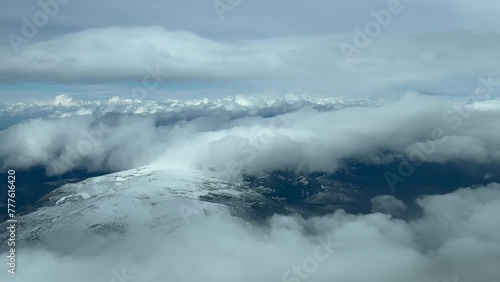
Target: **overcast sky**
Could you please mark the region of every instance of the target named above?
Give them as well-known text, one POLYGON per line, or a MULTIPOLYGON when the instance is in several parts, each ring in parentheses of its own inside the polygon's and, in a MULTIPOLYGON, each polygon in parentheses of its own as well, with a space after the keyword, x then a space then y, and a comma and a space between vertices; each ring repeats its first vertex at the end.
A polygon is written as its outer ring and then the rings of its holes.
POLYGON ((500 4, 494 0, 464 1, 438 0, 359 0, 353 1, 321 0, 310 2, 295 0, 266 1, 262 0, 173 0, 117 1, 42 0, 38 1, 4 1, 0 16, 0 91, 3 102, 36 97, 52 98, 60 94, 86 96, 98 95, 108 98, 141 85, 145 79, 151 82, 147 90, 152 98, 208 97, 269 92, 335 96, 376 96, 399 95, 410 90, 421 91, 444 95, 470 95, 481 76, 499 72, 500 22, 500 4))
MULTIPOLYGON (((73 171, 110 172, 153 165, 161 169, 185 169, 236 183, 246 175, 258 177, 280 169, 302 174, 330 173, 352 167, 354 162, 377 166, 398 166, 391 181, 386 171, 377 177, 387 182, 387 192, 405 181, 423 163, 439 166, 462 166, 475 172, 485 167, 483 182, 497 181, 500 162, 500 100, 495 100, 500 91, 500 1, 487 0, 314 0, 142 0, 0 0, 0 143, 0 168, 31 171, 42 166, 48 176, 65 176, 73 171), (411 172, 400 172, 409 165, 411 172)), ((433 195, 416 200, 423 213, 408 221, 389 216, 406 209, 405 203, 391 195, 372 199, 373 211, 390 214, 353 215, 341 211, 321 217, 274 216, 264 227, 243 226, 241 221, 203 209, 202 217, 171 232, 148 227, 150 222, 175 222, 149 212, 158 208, 153 195, 143 208, 122 204, 123 210, 134 211, 120 237, 96 238, 85 233, 96 226, 125 226, 109 214, 123 215, 107 196, 122 197, 114 185, 99 202, 78 192, 83 201, 60 204, 69 210, 45 208, 23 218, 48 226, 47 240, 38 242, 43 248, 25 246, 19 255, 28 262, 20 273, 22 281, 104 281, 119 264, 128 265, 137 281, 158 281, 159 276, 178 281, 302 281, 286 272, 306 260, 325 236, 341 246, 308 281, 393 281, 461 281, 492 282, 499 278, 500 186, 495 182, 485 187, 465 188, 446 195, 433 195), (94 210, 96 202, 106 208, 94 210)), ((153 191, 141 183, 141 175, 129 174, 135 190, 132 202, 153 191)), ((438 181, 454 186, 460 180, 440 177, 438 181)), ((26 226, 33 229, 28 238, 38 237, 39 225, 26 226)), ((190 185, 171 193, 179 197, 190 185)), ((162 205, 176 208, 165 201, 162 205)))

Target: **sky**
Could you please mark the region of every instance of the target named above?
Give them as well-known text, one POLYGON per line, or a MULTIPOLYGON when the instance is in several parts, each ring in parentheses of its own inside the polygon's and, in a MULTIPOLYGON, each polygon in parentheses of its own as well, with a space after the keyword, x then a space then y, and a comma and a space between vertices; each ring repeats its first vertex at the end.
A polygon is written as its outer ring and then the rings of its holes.
MULTIPOLYGON (((73 213, 65 219, 84 230, 51 229, 46 238, 33 245, 23 247, 19 254, 26 263, 18 281, 115 281, 109 274, 127 264, 138 281, 154 281, 167 277, 183 281, 302 281, 307 279, 292 275, 296 265, 304 265, 325 237, 341 245, 308 281, 399 281, 474 281, 487 282, 498 281, 500 256, 499 229, 500 185, 496 183, 500 170, 500 54, 500 2, 491 0, 357 0, 351 1, 329 0, 306 1, 292 0, 143 0, 51 0, 3 1, 0 22, 0 168, 30 171, 43 167, 47 176, 63 176, 75 171, 110 173, 144 166, 195 171, 232 184, 241 184, 244 176, 259 177, 281 169, 299 174, 330 173, 349 168, 352 161, 375 166, 397 167, 377 176, 387 182, 387 194, 371 198, 372 214, 348 214, 341 210, 329 215, 306 218, 273 215, 263 226, 245 224, 225 213, 200 218, 172 233, 144 232, 141 217, 131 217, 126 233, 108 237, 90 236, 73 213), (423 163, 447 167, 457 165, 484 173, 484 183, 457 189, 449 194, 420 196, 414 200, 421 213, 405 221, 393 215, 405 212, 407 204, 390 193, 396 183, 400 187, 423 163)), ((80 207, 93 207, 94 198, 84 198, 80 207)), ((58 210, 45 207, 37 211, 52 216, 58 210)), ((137 191, 147 194, 148 185, 137 185, 137 191)), ((63 203, 65 207, 79 213, 75 206, 63 203)), ((141 214, 150 217, 146 206, 141 214)), ((98 225, 103 214, 96 213, 98 225)))
POLYGON ((500 4, 492 0, 468 1, 386 0, 366 1, 317 1, 310 3, 296 0, 282 1, 210 0, 164 1, 114 1, 44 0, 40 1, 6 1, 0 15, 0 101, 9 102, 31 99, 48 99, 63 94, 84 99, 92 99, 96 96, 108 99, 148 83, 149 99, 220 97, 238 94, 274 93, 279 94, 287 93, 330 96, 399 96, 408 91, 419 91, 436 95, 461 96, 470 95, 481 76, 497 75, 500 57, 497 53, 500 42, 498 13, 500 4))

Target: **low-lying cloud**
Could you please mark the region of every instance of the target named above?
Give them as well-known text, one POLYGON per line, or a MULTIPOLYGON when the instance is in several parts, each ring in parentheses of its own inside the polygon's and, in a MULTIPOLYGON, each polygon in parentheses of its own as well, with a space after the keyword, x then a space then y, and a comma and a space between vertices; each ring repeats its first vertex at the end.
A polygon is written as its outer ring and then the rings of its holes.
POLYGON ((444 163, 450 161, 462 161, 485 164, 500 164, 500 133, 492 129, 500 127, 499 111, 495 109, 484 110, 461 104, 450 103, 440 98, 409 94, 399 100, 374 102, 359 101, 357 106, 354 102, 319 100, 314 103, 301 99, 295 100, 277 99, 267 103, 263 100, 246 100, 242 98, 209 102, 205 100, 175 106, 171 104, 163 105, 152 102, 123 102, 122 107, 115 108, 116 100, 101 103, 88 114, 77 106, 79 113, 75 114, 70 102, 67 106, 70 112, 58 112, 51 118, 39 118, 25 121, 0 132, 4 144, 0 149, 0 156, 3 168, 28 168, 41 165, 46 167, 48 174, 61 174, 76 168, 94 171, 116 171, 154 163, 163 166, 182 166, 208 172, 223 178, 237 179, 243 173, 257 175, 278 169, 288 169, 300 172, 332 172, 342 166, 344 160, 354 159, 362 162, 383 164, 404 158, 415 158, 420 162, 444 163), (414 156, 415 148, 427 148, 432 147, 436 148, 431 153, 414 156), (437 139, 435 133, 438 128, 440 133, 437 139), (121 113, 115 109, 128 109, 121 113))
MULTIPOLYGON (((423 211, 422 216, 409 221, 392 218, 387 214, 352 215, 339 211, 332 215, 305 219, 293 216, 274 216, 263 226, 245 224, 224 213, 218 213, 208 216, 199 215, 191 218, 189 223, 168 234, 160 234, 153 229, 135 228, 131 226, 122 234, 105 237, 95 236, 66 236, 55 229, 41 244, 43 248, 27 245, 19 248, 19 263, 15 281, 119 281, 119 277, 127 276, 127 281, 264 281, 375 281, 407 281, 411 282, 462 281, 494 282, 500 276, 500 242, 498 238, 500 231, 500 185, 492 184, 486 187, 461 189, 446 195, 424 197, 417 201, 423 211)), ((0 277, 11 275, 1 272, 0 277)))

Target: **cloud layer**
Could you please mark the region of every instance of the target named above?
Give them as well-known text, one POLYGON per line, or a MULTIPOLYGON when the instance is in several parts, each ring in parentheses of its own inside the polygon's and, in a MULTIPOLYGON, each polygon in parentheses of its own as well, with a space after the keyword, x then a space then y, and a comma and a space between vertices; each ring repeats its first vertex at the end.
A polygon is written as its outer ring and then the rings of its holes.
MULTIPOLYGON (((160 234, 153 229, 144 232, 131 226, 120 235, 106 237, 84 236, 55 232, 49 241, 42 242, 44 247, 26 246, 20 248, 17 281, 62 281, 116 281, 121 274, 131 278, 124 281, 156 281, 168 279, 174 281, 336 281, 366 281, 367 277, 373 282, 398 281, 420 282, 425 281, 467 281, 492 282, 500 276, 498 265, 500 261, 499 225, 500 187, 497 183, 487 187, 461 189, 446 195, 425 197, 417 201, 423 210, 422 216, 410 221, 395 219, 386 214, 352 215, 339 211, 332 215, 304 219, 292 216, 275 216, 264 226, 251 226, 222 213, 205 216, 201 215, 192 217, 190 223, 169 234, 160 234)), ((10 275, 3 271, 0 276, 10 275)))
POLYGON ((0 54, 0 82, 20 82, 48 81, 89 83, 132 80, 143 84, 146 89, 155 89, 159 83, 173 81, 260 81, 269 82, 278 80, 299 81, 303 84, 320 84, 335 94, 342 95, 355 91, 362 93, 371 90, 392 87, 408 87, 412 85, 428 88, 431 82, 498 72, 497 48, 500 44, 500 36, 496 33, 465 31, 443 32, 429 34, 395 35, 362 39, 370 46, 356 44, 361 35, 354 31, 348 35, 333 35, 298 37, 279 37, 255 40, 216 40, 202 37, 191 32, 167 30, 157 27, 111 27, 87 30, 66 34, 53 39, 29 44, 19 54, 12 54, 6 46, 0 54), (339 47, 341 42, 353 47, 347 51, 339 47))
POLYGON ((80 168, 96 171, 116 171, 154 163, 163 166, 178 165, 214 174, 218 177, 237 180, 242 173, 258 175, 274 170, 286 168, 300 172, 333 172, 347 160, 384 164, 408 158, 415 162, 428 162, 441 163, 456 161, 496 165, 500 164, 500 134, 491 128, 500 128, 497 108, 478 108, 477 104, 464 105, 462 101, 451 103, 439 98, 414 94, 409 94, 403 98, 391 101, 320 99, 315 100, 293 96, 282 98, 236 97, 213 101, 205 100, 161 103, 114 99, 97 102, 80 102, 61 95, 49 106, 58 108, 52 118, 38 118, 25 121, 0 132, 0 137, 6 143, 0 150, 3 168, 28 168, 39 165, 45 166, 49 174, 59 174, 80 168), (79 103, 87 103, 89 107, 73 107, 79 103))

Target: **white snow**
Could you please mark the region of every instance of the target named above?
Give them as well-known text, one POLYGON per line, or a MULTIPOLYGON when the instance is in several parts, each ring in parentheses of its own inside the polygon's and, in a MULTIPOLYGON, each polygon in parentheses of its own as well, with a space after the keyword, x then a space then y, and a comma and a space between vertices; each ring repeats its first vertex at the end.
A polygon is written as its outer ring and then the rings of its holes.
POLYGON ((167 233, 175 230, 189 221, 186 217, 193 216, 193 210, 200 210, 200 217, 223 212, 228 213, 230 209, 225 205, 199 201, 199 196, 210 194, 236 196, 253 196, 224 182, 208 177, 200 172, 180 169, 159 169, 153 166, 148 166, 88 179, 78 183, 64 185, 51 193, 48 198, 49 204, 20 218, 26 227, 19 231, 19 238, 34 237, 43 237, 52 232, 57 232, 65 230, 80 231, 91 231, 104 226, 112 226, 143 225, 148 228, 163 228, 167 233), (117 187, 116 183, 122 184, 117 187))

